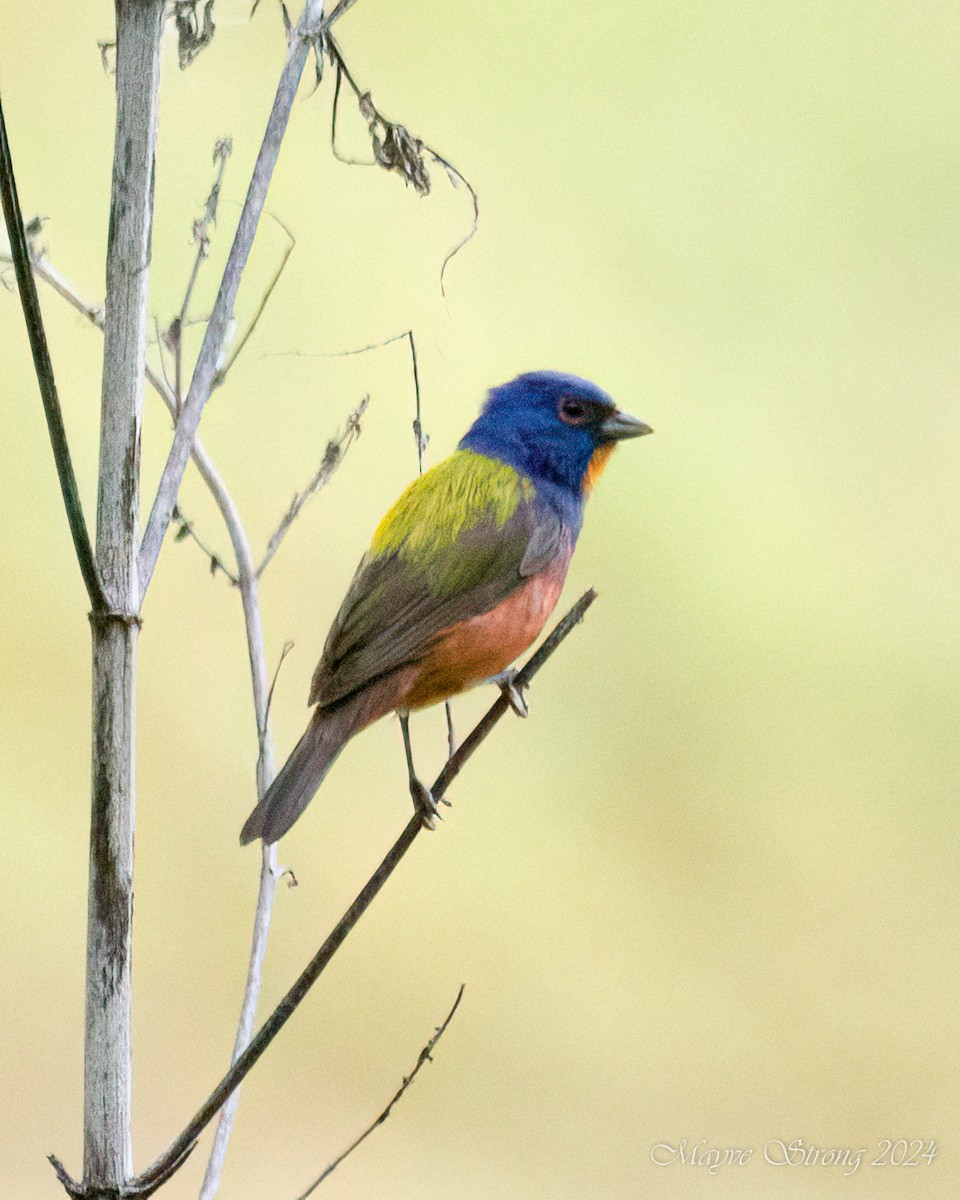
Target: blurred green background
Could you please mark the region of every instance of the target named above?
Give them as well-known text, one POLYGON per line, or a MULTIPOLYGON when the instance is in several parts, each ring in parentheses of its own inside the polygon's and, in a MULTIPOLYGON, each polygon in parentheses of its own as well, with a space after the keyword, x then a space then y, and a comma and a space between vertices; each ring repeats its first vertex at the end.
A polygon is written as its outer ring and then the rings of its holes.
MULTIPOLYGON (((300 735, 310 674, 337 605, 376 520, 415 471, 410 366, 402 343, 351 358, 330 356, 415 329, 431 461, 454 447, 487 387, 525 369, 552 366, 593 377, 657 433, 620 451, 596 491, 563 603, 595 584, 601 600, 536 683, 529 722, 506 721, 460 779, 441 830, 422 839, 245 1088, 222 1195, 293 1197, 379 1112, 466 981, 463 1006, 430 1065, 384 1127, 325 1184, 327 1196, 404 1198, 953 1197, 960 1193, 957 1130, 957 810, 960 629, 957 184, 960 174, 959 10, 951 3, 450 3, 361 0, 337 31, 356 77, 383 109, 456 163, 480 192, 481 230, 438 280, 441 260, 470 224, 470 200, 438 171, 426 200, 383 171, 341 165, 329 153, 331 82, 301 92, 267 206, 296 236, 295 252, 231 380, 212 400, 201 430, 261 547, 358 399, 371 395, 362 437, 331 486, 310 505, 266 576, 262 596, 271 664, 293 639, 273 705, 278 756, 300 735), (764 1143, 801 1137, 814 1146, 868 1149, 861 1170, 765 1165, 764 1143), (756 1148, 747 1168, 656 1167, 650 1148, 680 1140, 756 1148), (937 1139, 933 1166, 868 1168, 884 1137, 937 1139)), ((15 295, 0 295, 0 357, 6 406, 1 572, 4 877, 0 1195, 57 1196, 47 1152, 80 1171, 89 699, 88 627, 15 295)), ((236 841, 252 800, 256 751, 238 598, 190 542, 166 545, 144 612, 141 664, 135 980, 136 1158, 145 1167, 218 1079, 232 1044, 256 888, 257 854, 236 841)), ((25 213, 43 213, 50 257, 89 300, 101 298, 114 112, 96 41, 112 37, 110 4, 29 6, 0 0, 0 80, 25 213)), ((234 137, 214 251, 195 306, 208 311, 285 51, 279 12, 263 3, 251 23, 220 0, 215 44, 181 74, 172 39, 165 48, 151 308, 163 323, 177 312, 191 261, 190 229, 210 188, 214 139, 234 137)), ((350 744, 311 810, 280 847, 301 886, 279 892, 264 998, 281 996, 408 817, 399 733, 391 719, 350 744)), ((94 515, 101 339, 48 290, 44 291, 53 358, 89 517, 94 515)), ((237 314, 249 320, 285 245, 276 221, 266 221, 237 314)), ((142 449, 147 502, 169 446, 169 419, 148 393, 142 449)), ((182 508, 216 552, 230 550, 214 510, 191 473, 182 508)), ((413 727, 424 775, 443 757, 443 714, 428 713, 413 727)), ((365 157, 364 125, 345 96, 342 150, 365 157)), ((196 1195, 208 1142, 162 1195, 196 1195)), ((470 695, 455 708, 463 730, 490 697, 470 695)))

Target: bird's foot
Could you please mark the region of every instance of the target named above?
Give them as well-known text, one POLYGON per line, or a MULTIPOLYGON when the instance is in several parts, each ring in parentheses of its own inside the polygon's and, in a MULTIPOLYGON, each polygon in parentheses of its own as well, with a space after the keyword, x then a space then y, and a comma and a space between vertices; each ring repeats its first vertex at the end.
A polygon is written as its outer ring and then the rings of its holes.
POLYGON ((524 693, 525 687, 516 685, 515 681, 518 674, 517 670, 513 668, 508 668, 491 679, 501 690, 512 709, 518 717, 525 718, 529 715, 529 707, 524 693))
MULTIPOLYGON (((413 775, 410 779, 410 792, 415 810, 420 816, 423 827, 429 830, 436 829, 436 819, 442 819, 438 806, 429 788, 413 775)), ((449 804, 448 800, 443 802, 449 804)))
MULTIPOLYGON (((438 808, 438 804, 431 791, 417 776, 414 765, 409 730, 409 712, 405 709, 399 709, 398 713, 403 737, 408 774, 409 788, 415 811, 419 815, 424 828, 431 830, 436 828, 436 820, 442 818, 438 808)), ((450 807, 451 802, 442 797, 440 802, 450 807)))

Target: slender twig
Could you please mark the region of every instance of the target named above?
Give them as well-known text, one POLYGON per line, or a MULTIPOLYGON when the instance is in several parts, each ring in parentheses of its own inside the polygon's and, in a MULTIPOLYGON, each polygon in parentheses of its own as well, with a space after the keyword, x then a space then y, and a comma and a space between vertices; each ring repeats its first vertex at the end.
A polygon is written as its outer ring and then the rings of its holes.
POLYGON ((13 263, 22 304, 33 358, 68 521, 80 569, 92 608, 96 611, 104 611, 107 605, 81 503, 71 458, 42 319, 18 197, 9 142, 2 107, 0 103, 0 192, 13 263))
POLYGON ((413 330, 411 329, 408 334, 412 365, 415 399, 415 414, 413 424, 413 430, 415 438, 418 463, 418 473, 422 476, 424 468, 424 455, 429 439, 424 430, 422 418, 420 386, 417 355, 413 330))
POLYGON ((35 255, 32 260, 33 272, 46 283, 100 331, 103 332, 103 306, 92 304, 82 298, 74 287, 59 271, 48 258, 42 255, 35 255))
POLYGON ((296 243, 292 233, 282 221, 274 217, 275 222, 282 228, 288 239, 281 261, 262 295, 252 318, 224 364, 217 372, 214 381, 214 387, 219 386, 224 380, 244 349, 255 329, 290 258, 296 243))
MULTIPOLYGON (((273 779, 275 771, 272 743, 269 734, 269 712, 272 687, 269 679, 259 599, 259 583, 252 553, 241 519, 229 494, 210 465, 206 464, 205 478, 220 508, 229 531, 235 555, 247 640, 259 750, 257 769, 257 795, 262 798, 273 779)), ((279 876, 276 845, 264 845, 247 975, 232 1057, 234 1063, 250 1041, 262 984, 262 971, 268 942, 276 888, 279 876)), ((209 1200, 218 1188, 239 1099, 238 1089, 232 1093, 223 1106, 200 1194, 201 1200, 209 1200)))
POLYGON ((210 229, 216 222, 220 196, 228 158, 232 152, 232 138, 223 138, 214 143, 213 160, 217 167, 216 176, 204 206, 204 214, 193 223, 193 239, 197 249, 179 313, 172 326, 172 337, 175 360, 175 391, 178 407, 182 404, 182 332, 188 322, 189 307, 202 264, 209 255, 210 229))
MULTIPOLYGON (((136 1198, 150 1193, 160 1178, 168 1178, 184 1161, 195 1145, 196 1140, 231 1094, 247 1075, 294 1012, 423 829, 421 814, 417 811, 411 818, 393 846, 296 982, 181 1133, 149 1168, 130 1182, 127 1195, 136 1198)), ((444 767, 430 790, 435 800, 439 801, 465 764, 509 708, 509 701, 501 694, 444 767)), ((597 595, 592 589, 582 596, 528 661, 515 680, 516 686, 526 686, 580 621, 597 595)))
MULTIPOLYGON (((273 750, 269 732, 269 713, 272 685, 269 680, 260 605, 258 578, 249 541, 237 507, 209 457, 202 451, 198 460, 196 438, 192 452, 202 475, 221 512, 230 537, 236 564, 236 575, 231 577, 240 589, 251 676, 258 746, 257 793, 261 798, 275 775, 273 750)), ((262 987, 262 976, 279 874, 276 846, 263 844, 258 890, 246 980, 231 1061, 235 1061, 249 1043, 262 987)), ((239 1088, 232 1093, 221 1110, 200 1193, 200 1200, 211 1200, 219 1187, 240 1095, 239 1088)), ((199 249, 181 309, 178 334, 186 322, 190 297, 202 261, 208 256, 210 224, 214 221, 229 145, 219 142, 213 158, 219 161, 219 174, 206 204, 205 217, 196 233, 199 249)), ((182 406, 179 389, 174 397, 163 396, 175 419, 182 406)), ((177 342, 178 375, 181 347, 177 342)))
MULTIPOLYGON (((459 746, 456 752, 445 764, 431 790, 435 800, 440 800, 468 760, 511 706, 505 692, 501 694, 459 746)), ((591 587, 579 599, 561 620, 514 678, 514 686, 520 690, 529 686, 534 677, 583 617, 597 597, 596 591, 591 587)))
MULTIPOLYGON (((263 845, 259 885, 247 977, 231 1062, 236 1062, 250 1041, 262 985, 262 970, 268 942, 277 884, 286 872, 278 867, 276 844, 263 845)), ((218 1190, 240 1095, 239 1087, 227 1099, 221 1109, 213 1144, 199 1195, 200 1200, 209 1200, 218 1190)))
POLYGON ((189 307, 202 264, 208 256, 211 238, 210 230, 216 223, 220 197, 227 161, 232 152, 232 138, 222 138, 215 143, 212 157, 217 169, 216 177, 204 205, 203 215, 193 225, 193 237, 197 250, 181 306, 179 317, 181 325, 186 325, 188 320, 189 307))
POLYGON ((342 74, 358 99, 362 97, 364 93, 355 80, 348 66, 338 45, 331 35, 328 35, 326 46, 332 62, 342 74))
POLYGON ((324 23, 324 28, 327 29, 336 21, 340 19, 349 9, 353 7, 357 0, 340 0, 324 23))
POLYGON ((410 329, 403 332, 391 335, 381 340, 358 347, 353 347, 346 350, 317 353, 302 351, 287 351, 268 353, 262 357, 266 358, 278 357, 331 358, 337 358, 361 355, 376 349, 382 348, 402 340, 409 340, 411 333, 410 329))
POLYGON ((178 506, 175 510, 173 520, 178 526, 177 532, 174 538, 175 542, 190 538, 208 560, 211 574, 216 574, 217 571, 221 571, 233 586, 239 586, 239 578, 227 565, 222 558, 208 547, 197 533, 192 521, 188 520, 178 506))
MULTIPOLYGON (((229 494, 209 462, 205 479, 219 505, 233 545, 237 569, 233 581, 239 586, 244 616, 250 666, 259 751, 257 763, 257 795, 262 799, 275 774, 272 742, 269 736, 269 715, 275 679, 269 683, 259 598, 259 577, 243 524, 229 494)), ((246 980, 231 1060, 235 1062, 250 1041, 262 987, 262 977, 278 880, 284 874, 278 868, 276 845, 263 844, 258 892, 246 980)), ((210 227, 215 221, 226 159, 233 145, 229 141, 217 143, 213 161, 219 161, 219 172, 205 207, 204 217, 194 228, 198 251, 176 326, 176 350, 179 382, 182 347, 181 335, 188 318, 189 302, 201 265, 209 253, 210 227)), ((200 1192, 200 1200, 212 1200, 219 1187, 240 1096, 239 1088, 233 1091, 221 1109, 214 1140, 200 1192)), ((218 371, 214 386, 220 384, 244 348, 270 298, 294 246, 294 237, 282 222, 278 221, 289 239, 284 256, 261 300, 258 309, 227 364, 218 371)), ((181 410, 182 398, 178 381, 175 418, 181 410)), ((217 558, 210 561, 226 570, 217 558)), ((280 663, 288 650, 285 646, 280 663)))
POLYGON ((166 357, 164 352, 165 346, 165 342, 163 334, 161 330, 158 318, 154 315, 154 322, 155 336, 162 376, 167 388, 173 390, 174 386, 169 377, 166 362, 166 357))
MULTIPOLYGON (((281 669, 287 656, 294 649, 294 642, 289 640, 284 643, 281 652, 280 657, 271 680, 267 696, 266 713, 265 715, 268 721, 272 705, 274 693, 281 669)), ((263 747, 261 745, 260 752, 262 758, 263 753, 263 747)))
MULTIPOLYGON (((422 476, 424 469, 424 457, 429 440, 423 425, 421 395, 417 353, 413 330, 409 329, 407 333, 411 358, 415 399, 415 414, 413 424, 413 430, 415 438, 418 464, 418 473, 422 476)), ((448 735, 448 757, 455 753, 456 743, 451 699, 447 699, 444 704, 448 735)), ((409 736, 405 730, 405 740, 409 736)))
POLYGON ((404 1078, 401 1085, 379 1116, 335 1159, 330 1163, 313 1183, 297 1199, 306 1200, 316 1189, 352 1152, 356 1150, 369 1135, 388 1119, 393 1109, 410 1086, 425 1063, 432 1061, 432 1052, 448 1027, 457 1011, 466 987, 462 984, 451 1009, 442 1024, 436 1028, 434 1034, 422 1049, 415 1066, 409 1075, 404 1078))
MULTIPOLYGON (((226 518, 235 552, 247 638, 259 748, 257 771, 257 795, 262 798, 275 774, 272 744, 269 734, 269 711, 272 686, 269 680, 263 635, 258 580, 251 550, 238 515, 226 518)), ((250 1041, 262 985, 262 972, 269 936, 276 887, 279 876, 276 845, 263 844, 260 876, 247 976, 231 1061, 236 1062, 250 1041)), ((200 1195, 201 1200, 210 1200, 218 1188, 239 1099, 239 1090, 234 1090, 222 1108, 200 1195)))
POLYGON ((343 460, 351 444, 359 437, 361 430, 360 421, 369 403, 369 395, 348 415, 344 430, 328 442, 322 461, 317 471, 302 492, 296 494, 276 531, 271 537, 256 573, 258 578, 262 575, 287 533, 309 499, 326 485, 343 460))
POLYGON ((445 704, 445 712, 447 728, 447 737, 448 759, 454 756, 459 745, 456 732, 451 703, 449 700, 445 704))
POLYGON ((289 44, 286 60, 211 317, 208 323, 188 393, 177 422, 172 443, 142 541, 138 565, 142 596, 148 588, 175 505, 179 488, 203 411, 214 385, 242 274, 250 252, 292 107, 309 52, 321 30, 322 6, 319 0, 308 0, 289 44))

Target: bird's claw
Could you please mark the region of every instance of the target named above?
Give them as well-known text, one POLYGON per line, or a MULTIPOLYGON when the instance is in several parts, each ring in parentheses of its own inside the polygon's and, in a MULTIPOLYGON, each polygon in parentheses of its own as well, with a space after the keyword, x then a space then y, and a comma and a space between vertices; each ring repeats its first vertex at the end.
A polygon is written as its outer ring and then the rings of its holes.
POLYGON ((436 820, 442 818, 435 800, 430 790, 417 777, 411 777, 410 782, 410 791, 415 811, 419 814, 424 828, 433 831, 436 827, 436 820))
POLYGON ((515 682, 518 673, 514 668, 509 668, 493 678, 493 682, 499 687, 506 698, 511 708, 518 717, 525 718, 529 715, 529 707, 524 694, 524 685, 517 686, 515 682))

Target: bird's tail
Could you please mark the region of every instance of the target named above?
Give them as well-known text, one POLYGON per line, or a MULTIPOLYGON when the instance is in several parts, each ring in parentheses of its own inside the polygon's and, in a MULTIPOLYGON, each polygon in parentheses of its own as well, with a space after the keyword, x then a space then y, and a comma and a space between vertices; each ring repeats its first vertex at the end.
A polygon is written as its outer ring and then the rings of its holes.
POLYGON ((314 795, 345 744, 356 729, 356 714, 352 705, 348 704, 332 711, 316 710, 306 730, 285 764, 245 823, 240 836, 241 845, 260 837, 266 843, 276 842, 293 825, 314 795))

